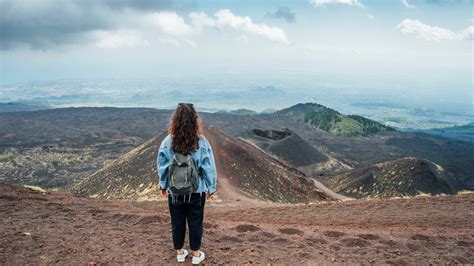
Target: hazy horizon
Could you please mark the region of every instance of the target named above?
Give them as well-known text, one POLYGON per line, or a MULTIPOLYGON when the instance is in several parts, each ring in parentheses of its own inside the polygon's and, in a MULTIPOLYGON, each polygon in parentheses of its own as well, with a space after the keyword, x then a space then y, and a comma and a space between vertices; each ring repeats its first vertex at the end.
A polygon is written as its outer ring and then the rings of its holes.
POLYGON ((205 108, 229 109, 246 108, 258 110, 286 107, 299 102, 318 102, 349 112, 358 112, 353 103, 377 102, 414 109, 422 108, 473 115, 472 57, 473 31, 472 3, 468 0, 376 1, 368 0, 242 1, 118 1, 65 1, 51 0, 22 2, 9 0, 0 0, 2 38, 0 42, 0 102, 43 102, 53 105, 93 105, 167 107, 181 101, 193 101, 205 108))

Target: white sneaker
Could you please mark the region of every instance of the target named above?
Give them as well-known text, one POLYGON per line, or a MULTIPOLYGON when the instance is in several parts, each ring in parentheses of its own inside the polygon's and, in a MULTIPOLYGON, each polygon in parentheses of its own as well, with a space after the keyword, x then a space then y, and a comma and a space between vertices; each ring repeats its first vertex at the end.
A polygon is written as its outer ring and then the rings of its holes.
POLYGON ((187 250, 185 249, 183 253, 181 254, 177 254, 177 261, 180 262, 185 262, 185 260, 188 255, 189 254, 187 250))
POLYGON ((192 264, 196 264, 196 265, 201 263, 205 258, 205 256, 204 252, 200 251, 200 256, 193 256, 192 259, 192 264))

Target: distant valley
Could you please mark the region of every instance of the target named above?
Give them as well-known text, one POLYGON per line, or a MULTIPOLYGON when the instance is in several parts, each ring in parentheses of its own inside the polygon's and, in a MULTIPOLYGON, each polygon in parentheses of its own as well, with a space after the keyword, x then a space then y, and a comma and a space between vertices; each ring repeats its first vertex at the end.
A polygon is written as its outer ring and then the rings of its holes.
MULTIPOLYGON (((230 77, 221 77, 221 82, 211 82, 205 79, 166 78, 168 79, 71 79, 44 81, 34 81, 22 83, 2 85, 0 97, 0 112, 20 110, 40 110, 45 108, 55 108, 83 106, 146 107, 158 109, 171 109, 177 101, 192 102, 202 111, 211 112, 227 112, 237 114, 271 113, 303 102, 316 102, 348 116, 356 115, 371 119, 384 125, 404 130, 425 130, 464 125, 474 121, 474 115, 471 104, 463 103, 446 102, 436 98, 423 97, 414 99, 405 95, 394 94, 379 84, 373 84, 371 89, 354 87, 354 84, 336 85, 323 80, 299 81, 297 85, 283 78, 273 77, 273 82, 260 81, 251 83, 234 81, 229 83, 230 77)), ((345 118, 338 127, 351 125, 345 118)))

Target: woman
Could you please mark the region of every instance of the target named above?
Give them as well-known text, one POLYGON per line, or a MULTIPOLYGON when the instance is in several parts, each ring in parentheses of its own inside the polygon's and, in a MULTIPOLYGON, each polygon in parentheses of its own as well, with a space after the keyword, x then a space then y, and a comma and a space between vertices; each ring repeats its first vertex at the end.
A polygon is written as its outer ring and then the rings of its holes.
POLYGON ((189 228, 189 243, 192 254, 192 264, 199 264, 204 260, 205 254, 200 250, 203 231, 204 206, 206 199, 210 199, 216 191, 216 168, 213 153, 210 145, 206 138, 201 135, 201 125, 199 116, 192 104, 179 103, 172 116, 168 128, 168 135, 162 142, 159 149, 157 160, 158 171, 160 178, 160 184, 162 196, 168 198, 168 202, 171 218, 173 245, 177 252, 177 262, 184 262, 189 252, 184 247, 185 234, 187 221, 189 228))

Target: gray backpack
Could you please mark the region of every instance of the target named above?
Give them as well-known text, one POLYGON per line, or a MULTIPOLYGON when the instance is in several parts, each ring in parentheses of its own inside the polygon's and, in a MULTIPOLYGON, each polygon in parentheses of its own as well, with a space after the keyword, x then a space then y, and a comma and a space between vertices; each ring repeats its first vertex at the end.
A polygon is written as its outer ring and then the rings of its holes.
POLYGON ((168 181, 171 194, 176 195, 190 195, 196 191, 198 187, 199 175, 192 158, 190 154, 185 155, 180 153, 175 153, 169 169, 169 179, 168 181))

